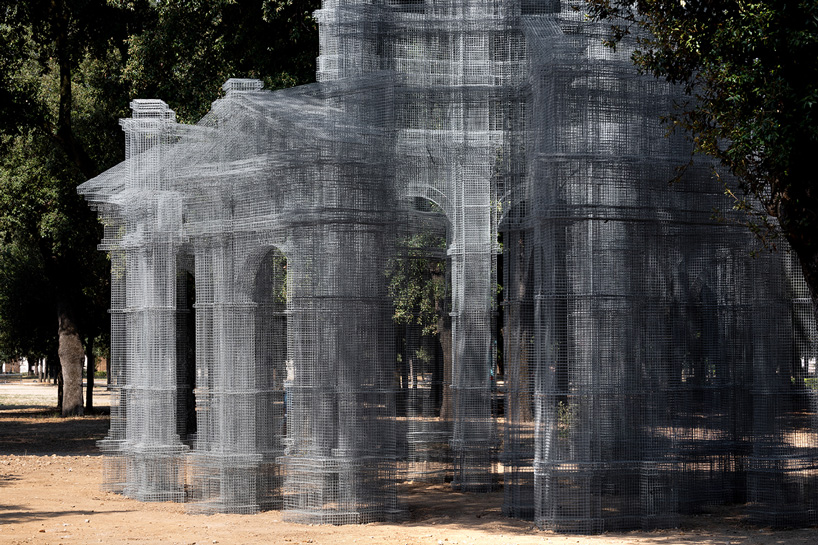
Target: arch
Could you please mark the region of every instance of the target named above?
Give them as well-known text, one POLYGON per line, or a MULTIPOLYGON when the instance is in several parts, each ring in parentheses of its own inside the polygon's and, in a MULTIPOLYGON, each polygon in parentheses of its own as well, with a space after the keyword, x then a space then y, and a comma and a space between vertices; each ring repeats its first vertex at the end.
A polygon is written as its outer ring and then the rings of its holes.
POLYGON ((177 254, 176 263, 176 377, 176 431, 182 441, 189 445, 193 443, 197 429, 195 390, 196 386, 196 338, 195 291, 195 257, 187 248, 177 254))
POLYGON ((252 261, 256 266, 250 295, 253 304, 253 347, 256 388, 258 392, 256 399, 256 448, 261 460, 257 501, 260 509, 280 509, 282 505, 282 473, 277 459, 284 454, 284 438, 286 434, 286 390, 288 353, 287 286, 287 258, 281 250, 274 246, 268 246, 253 254, 252 261))
POLYGON ((289 252, 285 244, 281 241, 272 242, 264 241, 254 246, 240 263, 236 277, 236 296, 238 300, 245 302, 252 302, 253 300, 257 275, 265 259, 273 252, 280 254, 286 259, 290 258, 289 252))
POLYGON ((451 226, 451 218, 454 212, 454 208, 449 198, 445 193, 434 187, 427 185, 421 186, 411 186, 400 196, 404 199, 419 198, 427 200, 442 210, 451 226))
POLYGON ((449 442, 451 436, 453 415, 451 390, 453 354, 451 316, 451 267, 448 252, 453 236, 452 223, 438 201, 417 194, 404 196, 410 221, 390 269, 389 288, 396 310, 394 321, 397 355, 395 373, 398 412, 407 428, 398 430, 406 439, 407 478, 429 482, 441 482, 451 477, 452 459, 449 442))
MULTIPOLYGON (((287 339, 288 335, 287 320, 288 295, 287 288, 287 258, 278 248, 272 247, 264 254, 257 267, 252 298, 255 305, 255 352, 257 371, 257 379, 264 385, 272 387, 277 392, 283 392, 287 373, 287 339)), ((283 406, 275 413, 284 416, 283 406)))

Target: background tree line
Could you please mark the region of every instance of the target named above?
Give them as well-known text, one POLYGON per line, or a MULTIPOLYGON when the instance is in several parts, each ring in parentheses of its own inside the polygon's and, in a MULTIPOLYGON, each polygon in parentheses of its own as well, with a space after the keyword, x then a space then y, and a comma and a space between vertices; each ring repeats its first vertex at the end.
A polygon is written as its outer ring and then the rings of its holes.
POLYGON ((747 225, 772 250, 782 236, 798 257, 810 294, 818 326, 818 175, 814 166, 818 143, 818 0, 635 0, 585 0, 580 8, 588 11, 592 19, 609 24, 608 46, 615 47, 629 35, 636 48, 631 58, 638 70, 682 86, 686 96, 665 119, 671 129, 684 131, 693 142, 694 152, 716 158, 733 176, 721 180, 736 209, 747 213, 747 225))
MULTIPOLYGON (((117 119, 129 116, 128 102, 134 97, 163 98, 184 122, 198 121, 218 94, 221 84, 230 77, 255 77, 275 88, 313 82, 317 49, 317 26, 311 15, 321 2, 315 0, 0 0, 0 357, 47 356, 50 363, 59 362, 63 383, 62 414, 82 413, 81 374, 83 355, 107 344, 109 262, 96 248, 102 233, 94 214, 76 192, 77 185, 123 160, 124 143, 117 119)), ((755 213, 747 224, 766 240, 783 235, 799 257, 818 317, 818 192, 812 154, 818 144, 818 3, 814 0, 745 2, 733 0, 575 0, 578 8, 611 25, 611 46, 637 27, 643 30, 633 59, 638 69, 684 86, 690 100, 668 115, 668 121, 691 136, 697 152, 717 157, 737 179, 736 207, 755 213)), ((407 307, 436 308, 441 299, 435 290, 427 290, 430 304, 407 299, 407 307)), ((440 277, 433 266, 420 264, 428 280, 440 277)), ((446 331, 433 316, 426 321, 446 331)))
MULTIPOLYGON (((176 111, 181 122, 196 122, 218 96, 221 84, 230 77, 263 78, 269 89, 313 82, 317 52, 317 26, 311 15, 319 6, 318 0, 25 0, 0 0, 0 358, 28 356, 30 362, 45 355, 62 379, 60 406, 63 415, 83 414, 82 366, 85 353, 93 363, 94 346, 107 346, 110 266, 105 254, 96 249, 103 232, 95 214, 76 193, 76 186, 124 159, 124 141, 117 119, 129 116, 129 101, 135 97, 162 98, 176 111)), ((87 409, 92 402, 90 383, 87 409)))

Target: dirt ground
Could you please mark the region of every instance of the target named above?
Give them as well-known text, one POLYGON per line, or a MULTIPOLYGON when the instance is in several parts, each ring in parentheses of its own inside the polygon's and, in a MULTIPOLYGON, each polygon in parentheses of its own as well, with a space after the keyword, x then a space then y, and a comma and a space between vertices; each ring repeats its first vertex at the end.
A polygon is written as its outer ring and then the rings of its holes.
MULTIPOLYGON (((299 544, 494 545, 643 544, 647 545, 694 544, 745 545, 818 544, 818 529, 774 531, 745 524, 739 515, 727 510, 711 516, 684 517, 680 529, 649 532, 610 533, 597 536, 565 536, 537 530, 531 523, 505 518, 500 511, 502 492, 481 495, 456 493, 445 485, 403 485, 409 516, 404 523, 381 523, 352 526, 308 526, 282 522, 280 512, 267 512, 254 515, 187 515, 183 505, 170 503, 142 503, 100 490, 103 463, 94 442, 105 435, 109 421, 105 414, 61 420, 52 409, 56 398, 53 386, 20 382, 0 385, 0 544, 126 544, 155 543, 180 544, 299 544)), ((96 398, 103 407, 108 400, 102 391, 96 398)))

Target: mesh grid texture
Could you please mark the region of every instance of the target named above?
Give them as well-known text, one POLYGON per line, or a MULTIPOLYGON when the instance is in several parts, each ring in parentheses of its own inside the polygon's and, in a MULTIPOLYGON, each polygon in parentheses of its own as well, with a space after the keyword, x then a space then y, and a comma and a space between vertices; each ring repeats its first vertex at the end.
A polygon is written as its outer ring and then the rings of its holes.
POLYGON ((668 137, 658 119, 680 95, 678 88, 635 74, 626 45, 614 52, 600 44, 607 30, 559 0, 326 0, 316 16, 321 28, 317 83, 271 93, 256 80, 230 79, 208 115, 195 125, 180 125, 162 100, 134 100, 132 117, 123 121, 127 160, 79 187, 106 225, 100 249, 111 254, 111 429, 99 448, 108 454, 103 487, 145 501, 184 501, 200 513, 283 509, 287 521, 341 524, 400 519, 406 515, 397 486, 401 480, 449 481, 460 491, 489 491, 504 481, 504 513, 562 532, 666 527, 707 505, 741 501, 763 525, 816 524, 816 329, 810 302, 793 257, 786 253, 749 255, 756 242, 738 223, 707 162, 699 159, 671 186, 678 165, 688 162, 690 146, 681 136, 668 137), (435 285, 433 325, 416 303, 399 322, 392 318, 403 297, 418 285, 435 285), (714 205, 728 221, 712 220, 714 205))

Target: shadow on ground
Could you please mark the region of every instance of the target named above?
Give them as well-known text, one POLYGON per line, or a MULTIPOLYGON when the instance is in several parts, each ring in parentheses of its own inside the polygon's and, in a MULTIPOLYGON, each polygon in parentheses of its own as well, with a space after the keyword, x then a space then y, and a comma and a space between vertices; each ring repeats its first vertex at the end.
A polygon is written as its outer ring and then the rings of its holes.
MULTIPOLYGON (((49 511, 31 511, 22 506, 14 505, 4 505, 0 507, 0 524, 15 524, 26 523, 41 520, 48 520, 60 517, 75 515, 83 516, 90 513, 85 510, 71 510, 49 511)), ((113 513, 123 513, 127 511, 106 511, 106 514, 113 513)))
POLYGON ((107 434, 110 417, 106 414, 98 414, 79 417, 62 418, 52 409, 28 409, 0 411, 0 454, 15 454, 19 455, 32 454, 40 455, 47 454, 70 454, 75 455, 98 454, 96 442, 107 434))
POLYGON ((513 519, 503 516, 501 510, 502 491, 484 494, 453 492, 447 484, 401 484, 402 496, 407 499, 410 519, 403 524, 410 527, 420 527, 436 525, 465 533, 476 531, 505 536, 499 543, 515 543, 515 539, 526 535, 546 543, 551 540, 561 543, 594 544, 610 543, 650 545, 748 545, 811 544, 818 543, 815 528, 780 530, 759 527, 748 522, 742 505, 711 506, 706 514, 681 516, 680 527, 650 531, 641 530, 612 532, 596 535, 579 535, 552 533, 538 529, 532 521, 513 519))

